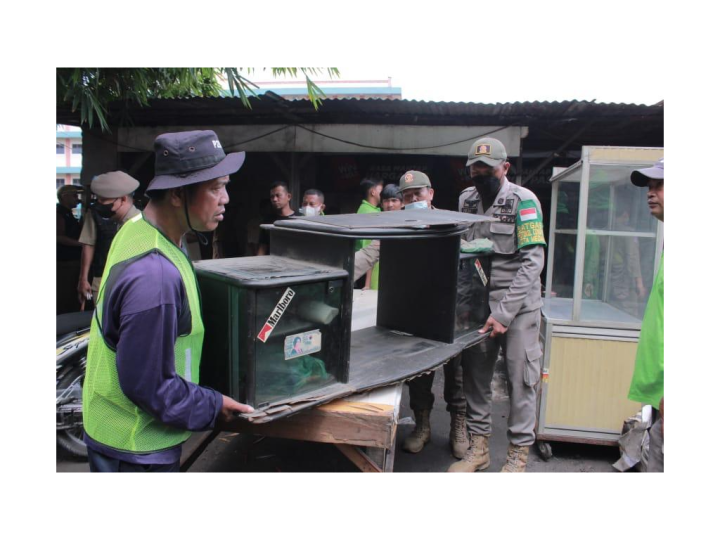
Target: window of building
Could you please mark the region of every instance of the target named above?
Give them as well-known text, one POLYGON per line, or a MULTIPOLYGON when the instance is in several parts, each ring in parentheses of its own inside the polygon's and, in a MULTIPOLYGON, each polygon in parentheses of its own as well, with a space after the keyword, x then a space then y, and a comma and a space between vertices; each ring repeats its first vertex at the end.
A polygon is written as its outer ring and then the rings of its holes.
POLYGON ((60 188, 61 186, 65 184, 65 179, 62 177, 57 177, 56 180, 56 189, 60 188))
POLYGON ((72 154, 82 154, 82 145, 80 144, 73 144, 72 147, 72 154))
POLYGON ((56 154, 64 154, 64 144, 56 144, 56 154))

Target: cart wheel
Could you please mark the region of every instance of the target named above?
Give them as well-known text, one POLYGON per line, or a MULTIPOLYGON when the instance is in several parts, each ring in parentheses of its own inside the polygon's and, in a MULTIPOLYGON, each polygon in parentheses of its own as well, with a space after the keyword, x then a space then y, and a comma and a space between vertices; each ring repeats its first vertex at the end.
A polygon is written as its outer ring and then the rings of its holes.
POLYGON ((549 461, 552 457, 552 449, 550 444, 544 441, 537 441, 537 447, 541 457, 545 462, 549 461))

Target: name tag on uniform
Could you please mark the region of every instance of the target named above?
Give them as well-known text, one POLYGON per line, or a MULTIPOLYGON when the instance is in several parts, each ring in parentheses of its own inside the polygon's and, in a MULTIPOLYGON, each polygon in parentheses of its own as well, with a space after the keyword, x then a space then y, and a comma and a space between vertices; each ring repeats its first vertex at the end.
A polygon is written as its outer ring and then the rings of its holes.
POLYGON ((516 216, 514 215, 494 214, 493 217, 498 219, 500 222, 505 223, 512 223, 512 224, 516 223, 516 216))
POLYGON ((474 199, 476 200, 466 200, 463 205, 462 210, 462 212, 467 213, 476 213, 479 203, 479 199, 474 199))
POLYGON ((505 200, 501 199, 496 203, 499 208, 498 212, 501 214, 511 215, 515 215, 515 205, 516 201, 513 199, 507 199, 505 200))

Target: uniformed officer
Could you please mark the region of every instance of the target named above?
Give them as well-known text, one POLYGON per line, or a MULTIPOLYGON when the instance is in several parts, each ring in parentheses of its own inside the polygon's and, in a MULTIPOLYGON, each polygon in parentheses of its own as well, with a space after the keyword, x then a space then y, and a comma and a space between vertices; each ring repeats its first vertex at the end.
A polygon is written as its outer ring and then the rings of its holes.
POLYGON ((503 348, 507 367, 510 413, 508 419, 508 438, 510 443, 503 472, 524 472, 530 447, 535 441, 534 429, 536 418, 536 389, 540 376, 541 348, 539 342, 540 311, 541 307, 540 274, 544 265, 544 238, 541 208, 537 197, 529 190, 509 182, 506 176, 509 166, 505 145, 493 138, 481 138, 474 143, 469 151, 467 164, 474 186, 462 191, 459 202, 460 211, 494 217, 500 221, 476 223, 465 234, 466 241, 480 237, 492 239, 494 250, 489 290, 491 314, 481 332, 491 331, 491 338, 464 351, 462 361, 464 391, 467 403, 467 424, 470 437, 470 445, 462 460, 452 465, 448 472, 470 472, 487 469, 490 462, 488 439, 491 433, 492 378, 499 348, 503 348))
POLYGON ((140 210, 134 206, 133 194, 139 186, 138 181, 122 171, 106 172, 93 178, 90 188, 97 198, 96 202, 92 203, 78 241, 83 244, 78 285, 78 299, 82 303, 92 294, 93 302, 97 302, 100 284, 109 250, 116 233, 124 223, 140 214, 140 210))
MULTIPOLYGON (((451 416, 451 423, 449 435, 449 445, 454 456, 459 459, 466 453, 469 443, 465 423, 466 405, 463 393, 462 370, 460 363, 460 354, 444 365, 444 398, 451 416)), ((415 418, 415 429, 403 442, 403 450, 413 453, 420 452, 431 437, 429 417, 434 403, 432 388, 435 372, 427 374, 408 381, 411 408, 415 418)), ((432 203, 434 192, 429 178, 425 173, 418 171, 408 171, 401 177, 399 186, 405 208, 422 208, 433 209, 432 203)))

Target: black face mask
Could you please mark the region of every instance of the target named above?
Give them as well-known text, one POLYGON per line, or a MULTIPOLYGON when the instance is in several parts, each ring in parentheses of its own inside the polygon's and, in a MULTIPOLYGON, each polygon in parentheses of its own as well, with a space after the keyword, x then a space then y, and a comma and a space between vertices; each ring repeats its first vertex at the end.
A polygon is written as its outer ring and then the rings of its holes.
POLYGON ((112 217, 116 214, 116 211, 112 210, 115 201, 105 204, 101 204, 97 202, 93 202, 90 206, 101 218, 108 219, 112 217))
POLYGON ((484 208, 489 207, 494 201, 495 197, 499 191, 501 180, 493 175, 479 175, 471 178, 482 199, 484 208))

